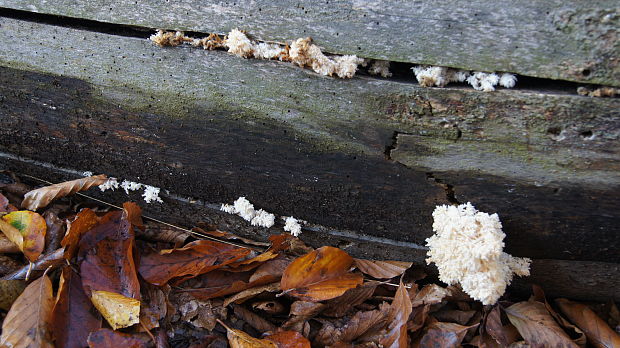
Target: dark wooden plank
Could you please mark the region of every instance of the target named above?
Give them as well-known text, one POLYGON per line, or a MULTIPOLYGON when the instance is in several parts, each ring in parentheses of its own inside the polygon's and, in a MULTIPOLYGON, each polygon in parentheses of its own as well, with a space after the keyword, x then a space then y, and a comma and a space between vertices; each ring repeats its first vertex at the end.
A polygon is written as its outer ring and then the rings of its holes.
POLYGON ((22 1, 0 0, 0 6, 8 8, 146 27, 185 30, 224 34, 234 28, 245 29, 257 39, 283 41, 310 36, 328 52, 340 54, 354 54, 367 58, 455 67, 466 69, 488 71, 507 71, 529 76, 620 86, 619 44, 617 29, 620 25, 617 1, 601 0, 583 2, 549 1, 517 2, 505 0, 497 1, 417 1, 413 2, 393 1, 283 1, 197 2, 189 0, 167 2, 151 1, 119 1, 112 3, 100 0, 61 1, 26 0, 22 1))

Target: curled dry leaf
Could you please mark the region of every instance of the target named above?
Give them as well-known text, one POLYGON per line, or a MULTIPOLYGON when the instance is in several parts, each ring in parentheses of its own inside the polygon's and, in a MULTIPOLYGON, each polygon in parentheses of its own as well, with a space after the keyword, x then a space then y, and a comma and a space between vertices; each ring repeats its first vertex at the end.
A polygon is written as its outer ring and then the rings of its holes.
POLYGON ((56 348, 78 348, 87 346, 87 341, 89 334, 101 328, 101 319, 90 300, 83 290, 80 276, 72 268, 67 266, 62 271, 58 293, 52 316, 52 327, 53 335, 55 340, 56 348))
POLYGON ((92 303, 103 316, 113 329, 128 327, 138 323, 139 322, 140 306, 140 301, 136 299, 124 296, 117 293, 105 291, 92 291, 91 296, 92 303))
POLYGON ((156 285, 163 285, 173 278, 182 277, 189 278, 206 273, 236 261, 248 255, 249 249, 237 247, 222 243, 205 240, 200 240, 190 243, 180 249, 173 249, 163 250, 158 253, 153 253, 142 257, 139 271, 143 278, 149 282, 156 285))
POLYGON ((281 288, 287 293, 296 297, 309 301, 319 301, 331 299, 340 296, 349 289, 357 287, 363 282, 363 278, 361 274, 349 273, 354 260, 347 253, 337 248, 326 246, 313 251, 294 260, 285 270, 281 281, 281 288))
POLYGON ((236 317, 243 320, 249 325, 259 332, 263 333, 268 332, 275 332, 277 326, 265 319, 260 315, 251 311, 240 305, 232 304, 233 311, 236 317))
POLYGON ((574 325, 556 312, 546 300, 546 297, 543 290, 540 286, 534 284, 532 288, 533 292, 531 299, 535 300, 544 304, 546 309, 560 326, 566 331, 568 335, 575 343, 581 347, 586 347, 587 340, 586 335, 580 328, 574 325))
POLYGON ((325 307, 325 304, 313 302, 303 301, 296 301, 291 304, 290 313, 288 314, 292 317, 288 321, 282 324, 282 328, 287 329, 299 328, 302 323, 320 314, 325 307))
POLYGON ((278 348, 310 348, 311 346, 310 342, 303 336, 299 333, 294 331, 281 331, 272 335, 266 336, 265 339, 274 342, 278 348))
POLYGON ((530 300, 517 303, 505 309, 505 311, 510 321, 517 329, 521 335, 530 346, 542 346, 564 348, 578 348, 579 346, 570 339, 570 338, 561 328, 546 309, 544 304, 537 301, 530 300))
POLYGON ((517 340, 518 336, 518 332, 515 327, 511 324, 507 325, 503 325, 501 318, 500 307, 497 305, 495 305, 492 310, 488 312, 484 320, 484 326, 483 328, 486 334, 487 334, 498 344, 503 347, 508 346, 517 340))
POLYGON ((285 313, 287 310, 285 306, 279 301, 273 300, 267 300, 265 301, 260 301, 252 303, 251 307, 255 310, 261 311, 271 315, 275 315, 285 313))
POLYGON ((326 316, 335 317, 341 317, 358 305, 371 298, 376 289, 377 285, 370 285, 364 284, 363 286, 347 290, 344 294, 336 298, 330 300, 325 303, 326 307, 322 314, 326 316))
POLYGON ((412 266, 413 262, 393 261, 379 261, 360 259, 355 259, 355 264, 360 271, 372 277, 379 279, 387 279, 396 277, 401 275, 408 269, 412 266))
POLYGON ((33 211, 46 206, 53 200, 73 194, 77 192, 86 190, 94 186, 99 186, 107 181, 107 177, 104 175, 97 175, 95 176, 87 177, 52 185, 43 187, 26 193, 22 202, 22 208, 33 211))
POLYGON ((388 333, 378 342, 384 347, 407 347, 408 343, 407 330, 407 322, 412 311, 412 305, 407 290, 401 280, 391 305, 387 318, 388 326, 388 333))
POLYGON ((29 261, 34 262, 41 254, 45 245, 45 236, 47 229, 45 219, 40 215, 34 212, 28 211, 16 211, 0 217, 0 229, 6 235, 8 239, 15 243, 24 254, 29 261))
POLYGON ((21 280, 0 280, 0 309, 7 311, 11 308, 12 305, 26 287, 26 283, 21 280))
POLYGON ((254 287, 244 290, 231 297, 226 299, 223 305, 226 306, 234 302, 235 303, 240 304, 264 292, 277 292, 280 290, 280 286, 279 281, 275 283, 268 284, 262 286, 254 287))
POLYGON ((93 348, 107 348, 111 347, 134 348, 143 348, 148 347, 149 341, 148 336, 137 334, 130 334, 119 332, 104 328, 90 334, 88 338, 88 347, 93 348))
POLYGON ((565 299, 556 299, 555 302, 566 317, 583 331, 592 345, 598 348, 603 348, 620 347, 620 335, 610 328, 607 323, 594 313, 588 306, 565 299))
POLYGON ((470 328, 478 327, 478 324, 471 326, 465 326, 453 323, 439 322, 434 322, 426 328, 426 332, 420 341, 420 347, 437 347, 454 348, 461 347, 461 343, 470 328))
POLYGON ((422 305, 429 305, 434 304, 441 303, 445 297, 450 295, 451 293, 449 289, 443 288, 435 284, 429 284, 425 286, 418 292, 416 294, 412 301, 412 306, 415 307, 422 305))
POLYGON ((5 347, 19 348, 34 347, 46 347, 53 348, 52 338, 50 330, 50 324, 52 309, 54 303, 52 285, 50 280, 45 274, 43 276, 29 284, 23 292, 13 304, 2 324, 2 333, 0 337, 0 346, 5 347))
POLYGON ((272 341, 264 339, 259 339, 255 338, 240 330, 236 330, 229 327, 222 322, 218 319, 219 323, 226 328, 227 332, 227 337, 231 348, 278 348, 277 344, 272 341))
POLYGON ((30 279, 32 279, 34 275, 39 274, 44 271, 50 268, 54 269, 60 265, 64 264, 64 248, 60 248, 55 251, 51 253, 44 255, 37 260, 34 264, 30 265, 26 265, 15 271, 2 277, 1 279, 25 279, 30 272, 30 279))

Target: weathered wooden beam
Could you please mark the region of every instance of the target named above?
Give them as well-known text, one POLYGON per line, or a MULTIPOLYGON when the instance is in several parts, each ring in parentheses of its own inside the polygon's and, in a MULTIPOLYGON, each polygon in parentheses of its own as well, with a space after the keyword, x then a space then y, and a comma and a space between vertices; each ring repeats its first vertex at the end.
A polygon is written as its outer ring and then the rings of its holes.
MULTIPOLYGON (((327 78, 285 63, 239 59, 226 53, 187 48, 161 49, 143 40, 2 18, 0 37, 6 48, 0 51, 0 151, 64 167, 97 172, 160 186, 182 197, 194 197, 216 205, 245 195, 259 207, 283 215, 290 215, 349 234, 333 234, 332 243, 354 239, 357 253, 372 252, 374 240, 406 245, 393 254, 386 250, 386 257, 403 258, 408 247, 414 260, 422 259, 419 247, 431 233, 431 213, 436 204, 470 201, 483 211, 498 212, 506 229, 508 251, 518 256, 602 265, 598 274, 606 274, 618 260, 619 234, 617 204, 620 194, 617 174, 620 100, 590 98, 548 91, 519 90, 486 93, 465 89, 424 89, 412 84, 363 77, 346 80, 327 78), (584 166, 572 152, 605 159, 584 166), (508 163, 524 170, 488 172, 499 164, 508 163), (472 153, 475 166, 467 165, 459 144, 472 153), (491 148, 501 151, 485 161, 483 154, 491 148), (530 167, 538 170, 533 178, 527 172, 530 167), (546 172, 552 180, 538 181, 546 172), (527 154, 541 159, 529 163, 527 154), (443 161, 433 162, 432 151, 443 161)), ((3 156, 3 167, 23 170, 28 167, 3 156)), ((162 215, 188 216, 182 209, 161 209, 162 215)))
POLYGON ((281 41, 310 36, 329 53, 354 54, 367 58, 455 67, 486 71, 507 71, 529 76, 620 86, 620 49, 617 30, 620 25, 620 10, 615 0, 596 0, 584 2, 548 1, 518 2, 505 0, 463 1, 355 1, 351 0, 276 2, 268 0, 228 2, 182 0, 169 2, 145 1, 62 0, 53 2, 41 0, 0 0, 0 7, 152 28, 174 29, 224 34, 234 28, 244 29, 258 39, 281 41))

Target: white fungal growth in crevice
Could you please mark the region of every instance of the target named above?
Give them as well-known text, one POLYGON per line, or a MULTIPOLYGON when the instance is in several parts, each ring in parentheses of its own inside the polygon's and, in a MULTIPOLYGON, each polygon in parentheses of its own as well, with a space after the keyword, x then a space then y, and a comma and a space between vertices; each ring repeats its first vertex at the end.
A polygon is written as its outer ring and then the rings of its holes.
POLYGON ((116 178, 110 177, 112 178, 108 178, 108 180, 102 184, 98 186, 101 191, 103 192, 107 190, 114 190, 118 188, 119 186, 119 184, 116 178))
POLYGON ((275 215, 267 212, 262 209, 255 210, 254 205, 248 201, 245 197, 239 197, 232 205, 226 204, 221 204, 220 210, 230 214, 235 214, 247 221, 253 226, 257 226, 269 228, 275 224, 275 215))
POLYGON ((142 195, 144 199, 147 203, 156 202, 163 203, 163 202, 159 196, 160 190, 160 188, 148 185, 144 185, 145 189, 142 195))
POLYGON ((368 69, 368 73, 371 75, 378 75, 385 78, 393 76, 392 75, 392 74, 389 69, 390 69, 390 63, 389 61, 377 60, 373 60, 368 69))
POLYGON ((143 185, 140 183, 135 182, 126 180, 123 180, 123 181, 120 185, 121 188, 123 188, 126 194, 129 194, 129 191, 135 191, 141 189, 143 185))
POLYGON ((300 235, 301 233, 301 226, 300 221, 295 218, 291 216, 287 217, 282 217, 285 221, 284 230, 291 233, 291 235, 295 236, 296 237, 300 235))
POLYGON ((119 188, 119 187, 123 188, 126 194, 129 194, 129 191, 135 191, 144 188, 142 196, 146 203, 150 203, 155 202, 163 203, 162 199, 159 196, 160 188, 126 180, 124 180, 119 184, 118 180, 114 177, 110 177, 107 181, 97 187, 103 192, 109 190, 114 190, 119 188))
POLYGON ((474 89, 487 92, 494 91, 497 85, 507 88, 513 88, 516 84, 517 79, 514 74, 506 73, 499 74, 492 72, 482 72, 478 71, 472 72, 463 70, 444 67, 419 65, 413 67, 412 70, 421 87, 445 87, 448 83, 455 82, 466 82, 471 85, 474 89))

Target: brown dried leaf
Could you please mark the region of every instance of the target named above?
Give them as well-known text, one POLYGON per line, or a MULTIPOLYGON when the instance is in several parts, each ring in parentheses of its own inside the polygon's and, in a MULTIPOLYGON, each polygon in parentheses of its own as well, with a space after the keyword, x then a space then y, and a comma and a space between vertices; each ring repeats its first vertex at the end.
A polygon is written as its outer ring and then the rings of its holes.
POLYGON ((476 312, 476 311, 472 310, 466 311, 446 309, 441 309, 431 314, 437 321, 444 322, 453 322, 462 325, 466 325, 476 312))
POLYGON ((88 346, 91 348, 108 348, 112 347, 133 348, 148 348, 149 340, 148 336, 137 334, 130 334, 119 332, 104 328, 90 334, 88 338, 88 346))
POLYGON ((401 281, 393 300, 388 315, 387 320, 389 324, 387 334, 378 342, 384 347, 406 347, 408 344, 407 329, 407 322, 412 311, 412 304, 407 291, 404 285, 401 281))
POLYGON ((226 328, 227 332, 227 337, 229 341, 231 348, 278 348, 277 344, 269 340, 261 339, 254 338, 244 332, 240 330, 236 330, 229 327, 222 322, 218 320, 219 323, 226 328))
POLYGON ((30 279, 51 267, 52 269, 64 264, 64 248, 60 248, 55 251, 51 253, 44 255, 37 260, 33 265, 27 265, 1 278, 6 280, 13 279, 25 279, 27 274, 30 272, 30 279))
POLYGON ((53 348, 51 333, 49 328, 50 324, 52 308, 54 303, 52 285, 50 280, 45 274, 28 286, 13 304, 2 324, 2 333, 0 337, 0 346, 5 347, 19 348, 32 347, 46 347, 53 348))
POLYGON ((26 283, 21 280, 0 280, 0 309, 7 311, 11 308, 12 305, 26 287, 26 283))
POLYGON ((8 207, 9 205, 9 201, 7 197, 0 193, 0 212, 7 212, 8 207))
POLYGON ((335 317, 341 317, 358 305, 371 298, 376 289, 377 285, 366 285, 356 288, 347 290, 344 294, 336 298, 330 300, 325 303, 326 307, 322 314, 326 316, 335 317))
POLYGON ((68 260, 72 259, 77 251, 81 237, 87 232, 99 224, 99 218, 93 210, 86 208, 79 212, 74 219, 74 220, 68 223, 67 231, 60 245, 66 249, 65 258, 68 260))
POLYGON ((389 309, 385 303, 380 309, 371 311, 361 311, 356 313, 345 326, 340 329, 340 333, 337 340, 342 343, 347 343, 352 342, 370 331, 375 331, 379 328, 381 328, 388 324, 388 319, 389 309))
POLYGON ((181 247, 191 235, 188 233, 175 228, 169 227, 165 225, 158 223, 147 223, 144 230, 136 230, 136 237, 138 238, 145 239, 150 241, 168 243, 172 243, 175 248, 181 247))
POLYGON ((267 280, 273 279, 275 280, 280 279, 283 274, 285 270, 291 262, 289 259, 283 258, 278 258, 273 260, 268 261, 257 268, 256 270, 249 279, 249 282, 253 283, 264 282, 267 280))
POLYGON ((0 228, 9 240, 16 244, 30 262, 34 262, 41 254, 45 246, 45 237, 47 229, 45 219, 40 215, 31 211, 16 211, 0 217, 0 228))
POLYGON ((167 315, 167 307, 166 296, 163 290, 156 286, 142 280, 140 283, 141 296, 140 317, 140 322, 145 329, 150 330, 159 327, 159 321, 167 315))
POLYGON ((463 326, 455 323, 435 322, 427 327, 426 331, 420 342, 420 347, 431 347, 454 348, 460 347, 462 341, 470 328, 478 326, 478 324, 471 326, 463 326))
POLYGON ((276 292, 280 291, 280 286, 279 282, 275 282, 277 283, 273 283, 261 286, 255 287, 250 288, 240 292, 224 301, 224 306, 227 306, 232 303, 240 304, 264 292, 276 292))
POLYGON ((104 175, 97 175, 95 176, 87 177, 43 187, 26 193, 22 202, 22 208, 33 211, 46 206, 52 201, 75 193, 81 191, 87 190, 92 187, 101 185, 107 181, 107 177, 104 175))
POLYGON ((364 281, 362 275, 349 272, 353 263, 353 258, 343 251, 337 248, 325 246, 298 258, 289 265, 284 272, 281 282, 281 287, 286 293, 305 300, 312 301, 319 301, 331 299, 340 296, 349 289, 354 288, 361 284, 364 281))
POLYGON ((272 335, 266 336, 265 339, 276 343, 278 348, 310 348, 311 346, 310 342, 303 336, 299 333, 294 331, 281 331, 272 335))
POLYGON ((0 254, 0 275, 4 275, 15 271, 22 267, 22 264, 18 262, 13 258, 9 256, 0 254))
POLYGON ((298 328, 298 324, 302 323, 318 315, 325 308, 325 304, 313 302, 305 301, 296 301, 291 304, 290 314, 291 317, 288 321, 282 324, 282 328, 289 329, 298 328))
POLYGON ((413 262, 393 261, 380 261, 360 259, 355 259, 355 263, 358 269, 362 272, 372 277, 379 279, 387 279, 396 277, 401 275, 408 269, 412 266, 413 262))
POLYGON ((279 301, 273 300, 263 301, 255 302, 251 305, 254 310, 258 310, 272 315, 281 314, 287 310, 283 304, 279 301))
POLYGON ((158 253, 153 253, 142 257, 140 267, 140 273, 144 279, 153 284, 158 285, 163 285, 173 278, 180 277, 187 277, 185 279, 209 272, 216 269, 234 262, 239 259, 248 255, 249 249, 237 247, 222 243, 205 240, 200 240, 190 243, 180 249, 175 249, 163 250, 158 253))
POLYGON ((545 346, 563 348, 577 348, 579 346, 571 340, 569 336, 564 332, 546 309, 544 304, 539 302, 530 300, 517 303, 505 309, 505 311, 510 321, 517 329, 526 342, 533 346, 545 346))
POLYGON ((410 320, 408 321, 407 326, 408 331, 415 332, 422 328, 426 322, 431 305, 424 305, 422 306, 418 306, 413 308, 412 313, 410 316, 410 320))
POLYGON ((620 347, 620 335, 610 328, 607 323, 594 313, 590 308, 585 305, 565 299, 556 299, 555 302, 565 316, 585 333, 589 341, 597 348, 603 348, 620 347))
POLYGON ((263 318, 263 317, 251 311, 240 305, 232 304, 231 306, 233 309, 235 316, 236 316, 244 321, 249 325, 258 331, 262 333, 269 332, 275 332, 277 326, 263 318))
POLYGON ((537 285, 533 285, 533 294, 531 298, 537 301, 542 302, 547 310, 559 325, 564 329, 574 342, 582 348, 586 346, 587 341, 586 334, 578 327, 574 325, 556 312, 547 301, 543 289, 537 285))
POLYGON ((494 340, 501 346, 507 346, 511 344, 517 340, 518 336, 518 332, 513 325, 503 325, 501 318, 500 308, 497 304, 492 310, 488 312, 484 321, 484 331, 494 340))
POLYGON ((86 295, 82 287, 81 277, 69 267, 65 267, 62 272, 57 298, 54 307, 52 315, 52 329, 55 342, 57 348, 78 348, 86 346, 89 334, 101 328, 101 318, 96 311, 90 300, 86 295))
POLYGON ((9 253, 20 253, 20 250, 18 246, 10 240, 3 234, 0 234, 0 254, 9 253))
POLYGON ((58 218, 57 214, 50 210, 46 210, 43 214, 47 227, 47 231, 45 237, 45 253, 48 253, 57 249, 61 247, 61 241, 65 234, 65 229, 64 222, 58 218))
POLYGON ((425 286, 420 291, 416 293, 415 297, 412 301, 412 306, 416 307, 421 305, 441 303, 443 299, 451 294, 451 292, 449 289, 443 288, 435 284, 429 284, 425 286))

